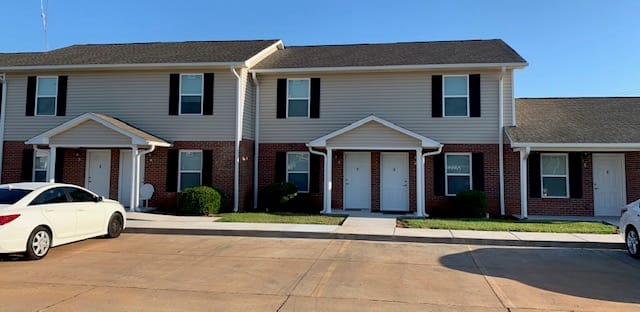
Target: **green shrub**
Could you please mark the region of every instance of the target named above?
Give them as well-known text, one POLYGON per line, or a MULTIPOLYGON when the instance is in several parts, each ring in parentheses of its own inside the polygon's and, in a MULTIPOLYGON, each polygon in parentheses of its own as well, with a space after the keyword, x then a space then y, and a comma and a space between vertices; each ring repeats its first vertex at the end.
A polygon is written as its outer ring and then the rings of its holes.
POLYGON ((179 215, 206 215, 219 213, 221 202, 221 194, 212 187, 204 186, 197 186, 188 188, 178 194, 177 202, 178 204, 177 210, 179 215))
POLYGON ((486 193, 482 191, 472 190, 466 190, 458 193, 455 198, 455 213, 456 217, 469 218, 483 218, 486 216, 487 208, 487 198, 486 193))
POLYGON ((230 212, 233 210, 233 201, 231 201, 229 195, 221 189, 217 187, 213 186, 212 188, 218 192, 220 196, 220 206, 219 213, 230 212))
POLYGON ((262 190, 261 195, 262 202, 263 208, 269 211, 285 211, 294 204, 294 199, 298 196, 297 187, 293 183, 287 182, 277 182, 269 185, 262 190))

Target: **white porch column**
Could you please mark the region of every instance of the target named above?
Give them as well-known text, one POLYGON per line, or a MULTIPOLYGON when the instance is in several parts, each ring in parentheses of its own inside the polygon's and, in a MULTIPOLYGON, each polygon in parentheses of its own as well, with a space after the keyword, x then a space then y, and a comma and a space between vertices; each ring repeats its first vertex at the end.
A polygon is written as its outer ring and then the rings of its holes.
POLYGON ((416 149, 416 154, 415 158, 416 166, 416 201, 417 199, 416 208, 416 216, 420 217, 424 216, 424 190, 423 177, 424 173, 422 160, 421 149, 416 149))
POLYGON ((325 193, 324 213, 332 213, 331 197, 332 187, 332 149, 327 147, 327 153, 325 165, 325 182, 324 195, 325 193))
POLYGON ((137 187, 136 183, 137 181, 136 177, 137 167, 137 155, 138 153, 137 146, 132 146, 132 155, 131 159, 132 163, 131 178, 130 205, 130 209, 131 211, 135 211, 137 206, 137 204, 135 196, 137 187))
POLYGON ((137 151, 136 150, 136 155, 135 159, 136 163, 135 170, 135 184, 134 191, 135 206, 137 209, 140 203, 139 197, 140 199, 140 187, 141 171, 140 166, 142 154, 137 151))
POLYGON ((57 146, 50 146, 49 155, 48 174, 49 178, 49 182, 52 182, 50 183, 56 182, 55 179, 55 170, 57 146))
POLYGON ((528 148, 524 149, 520 149, 520 178, 521 200, 521 218, 528 218, 527 205, 528 196, 527 171, 528 155, 529 157, 530 149, 528 148))

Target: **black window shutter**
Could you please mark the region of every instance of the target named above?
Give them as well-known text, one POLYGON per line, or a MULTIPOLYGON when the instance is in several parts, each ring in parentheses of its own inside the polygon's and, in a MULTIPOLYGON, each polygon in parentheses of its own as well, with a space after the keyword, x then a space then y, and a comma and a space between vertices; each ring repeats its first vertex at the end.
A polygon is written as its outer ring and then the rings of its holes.
POLYGON ((26 106, 25 116, 34 116, 36 100, 36 93, 37 77, 35 76, 29 76, 27 82, 26 106))
POLYGON ((469 91, 470 113, 470 117, 481 117, 480 84, 480 74, 473 74, 469 76, 469 91))
MULTIPOLYGON (((2 83, 0 83, 0 104, 2 101, 3 96, 2 89, 2 83)), ((1 104, 0 107, 0 114, 2 113, 1 108, 1 104)))
POLYGON ((33 168, 34 154, 34 150, 32 149, 24 149, 22 155, 22 169, 21 176, 22 174, 21 180, 24 182, 28 182, 33 181, 33 168))
POLYGON ((432 117, 442 117, 443 115, 442 106, 443 108, 442 101, 442 75, 433 75, 432 78, 432 117))
POLYGON ((320 78, 311 78, 310 87, 310 118, 319 118, 320 116, 320 78))
POLYGON ((207 186, 212 186, 212 171, 213 155, 213 151, 211 150, 203 150, 202 153, 202 185, 207 186))
POLYGON ((529 196, 533 198, 541 198, 541 183, 540 160, 540 154, 536 152, 531 152, 528 159, 529 171, 529 196))
POLYGON ((203 104, 203 115, 213 115, 214 99, 214 73, 205 73, 204 76, 203 104))
POLYGON ((167 161, 166 184, 166 192, 177 192, 178 172, 179 150, 168 150, 167 161))
POLYGON ((445 154, 439 154, 434 156, 434 194, 437 196, 445 196, 445 182, 446 184, 445 177, 445 154))
POLYGON ((286 181, 287 152, 276 152, 276 166, 275 171, 276 169, 275 177, 276 181, 274 182, 282 182, 286 181))
POLYGON ((485 191, 484 178, 484 160, 483 153, 472 153, 472 174, 473 190, 485 191))
POLYGON ((57 101, 56 116, 65 116, 66 114, 67 94, 67 90, 68 76, 60 76, 58 77, 57 96, 57 101))
POLYGON ((320 168, 323 167, 322 157, 315 154, 311 154, 310 157, 310 193, 320 193, 320 168))
POLYGON ((286 79, 281 78, 277 80, 277 118, 281 119, 286 118, 287 92, 287 79, 286 79))
POLYGON ((570 198, 582 198, 583 194, 582 168, 582 160, 581 153, 569 153, 569 178, 570 198))
POLYGON ((169 115, 179 115, 179 97, 180 89, 179 91, 180 83, 180 74, 170 74, 169 99, 169 115))
POLYGON ((64 182, 63 178, 64 166, 64 161, 65 149, 63 148, 57 148, 56 150, 56 154, 55 171, 54 176, 55 182, 64 182))

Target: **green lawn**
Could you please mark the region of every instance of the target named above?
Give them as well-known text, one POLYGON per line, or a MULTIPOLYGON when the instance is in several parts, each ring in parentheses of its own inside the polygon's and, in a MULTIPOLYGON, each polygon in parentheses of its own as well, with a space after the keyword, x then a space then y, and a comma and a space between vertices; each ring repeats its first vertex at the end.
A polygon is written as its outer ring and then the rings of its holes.
POLYGON ((470 219, 404 219, 399 221, 403 227, 414 228, 447 229, 454 230, 473 230, 496 231, 535 232, 570 233, 584 233, 607 234, 612 234, 616 232, 617 227, 597 222, 583 222, 561 221, 536 221, 504 220, 470 219))
POLYGON ((344 221, 345 217, 320 215, 301 214, 283 213, 227 213, 218 215, 222 217, 215 222, 234 222, 257 223, 278 223, 301 224, 311 224, 334 225, 339 225, 344 221))

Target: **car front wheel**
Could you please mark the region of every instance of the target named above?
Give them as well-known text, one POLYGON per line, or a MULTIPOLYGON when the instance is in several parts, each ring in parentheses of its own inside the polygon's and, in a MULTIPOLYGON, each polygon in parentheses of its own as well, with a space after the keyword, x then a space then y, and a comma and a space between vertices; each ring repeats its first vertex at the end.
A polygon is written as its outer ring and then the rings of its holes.
POLYGON ((29 237, 26 248, 26 258, 33 260, 37 260, 42 258, 46 256, 51 246, 51 234, 49 230, 42 226, 37 226, 32 232, 29 237))
POLYGON ((640 258, 640 238, 639 238, 637 230, 635 228, 631 227, 627 232, 625 238, 627 249, 630 255, 635 258, 640 258))
POLYGON ((123 230, 123 224, 124 224, 122 215, 118 213, 114 213, 111 217, 108 224, 107 234, 106 237, 109 238, 118 238, 123 230))

